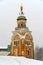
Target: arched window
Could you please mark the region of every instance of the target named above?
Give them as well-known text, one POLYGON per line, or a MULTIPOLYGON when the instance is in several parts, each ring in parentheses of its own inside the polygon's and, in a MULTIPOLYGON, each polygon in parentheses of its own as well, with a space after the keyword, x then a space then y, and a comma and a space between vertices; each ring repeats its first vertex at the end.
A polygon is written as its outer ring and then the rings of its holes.
POLYGON ((30 52, 28 49, 28 52, 27 50, 29 56, 30 52))
POLYGON ((15 40, 14 43, 15 46, 18 46, 19 45, 19 41, 17 40, 15 40))
POLYGON ((21 27, 23 27, 23 24, 21 24, 21 27))
POLYGON ((26 46, 29 46, 30 45, 30 41, 27 41, 26 39, 26 46))

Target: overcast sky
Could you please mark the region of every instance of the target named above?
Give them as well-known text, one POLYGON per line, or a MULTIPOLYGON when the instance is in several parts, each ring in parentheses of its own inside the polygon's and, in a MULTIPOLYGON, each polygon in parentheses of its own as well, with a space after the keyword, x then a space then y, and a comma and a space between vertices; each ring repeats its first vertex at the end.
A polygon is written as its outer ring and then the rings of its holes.
POLYGON ((7 47, 7 46, 11 41, 12 32, 15 28, 17 25, 17 21, 16 20, 19 14, 20 10, 20 8, 19 8, 21 4, 23 5, 24 9, 23 9, 25 17, 26 15, 27 21, 27 25, 29 28, 31 32, 32 30, 33 41, 35 46, 43 47, 43 0, 0 0, 0 47, 7 47))

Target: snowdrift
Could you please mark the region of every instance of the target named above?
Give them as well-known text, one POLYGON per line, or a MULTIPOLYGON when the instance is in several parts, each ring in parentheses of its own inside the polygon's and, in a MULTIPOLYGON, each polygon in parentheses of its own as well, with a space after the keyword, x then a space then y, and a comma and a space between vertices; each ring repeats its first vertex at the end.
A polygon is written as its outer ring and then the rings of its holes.
POLYGON ((16 56, 17 57, 13 56, 0 56, 0 65, 43 65, 43 61, 41 61, 30 59, 24 57, 20 57, 16 56))

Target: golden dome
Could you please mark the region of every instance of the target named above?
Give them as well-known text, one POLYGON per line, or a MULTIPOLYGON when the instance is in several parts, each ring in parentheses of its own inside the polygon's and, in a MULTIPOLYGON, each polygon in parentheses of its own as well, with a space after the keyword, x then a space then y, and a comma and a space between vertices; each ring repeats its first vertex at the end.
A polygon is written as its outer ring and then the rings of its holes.
POLYGON ((25 16, 18 16, 17 20, 27 20, 25 16))

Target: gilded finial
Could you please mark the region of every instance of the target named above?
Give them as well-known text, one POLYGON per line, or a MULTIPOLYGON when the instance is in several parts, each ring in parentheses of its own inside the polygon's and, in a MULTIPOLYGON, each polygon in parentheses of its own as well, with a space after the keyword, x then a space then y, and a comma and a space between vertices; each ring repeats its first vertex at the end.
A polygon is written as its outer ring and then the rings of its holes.
POLYGON ((23 6, 21 4, 20 8, 20 12, 21 10, 20 15, 21 15, 25 14, 23 12, 23 6))
POLYGON ((21 12, 23 10, 23 6, 21 4, 20 8, 21 12))

